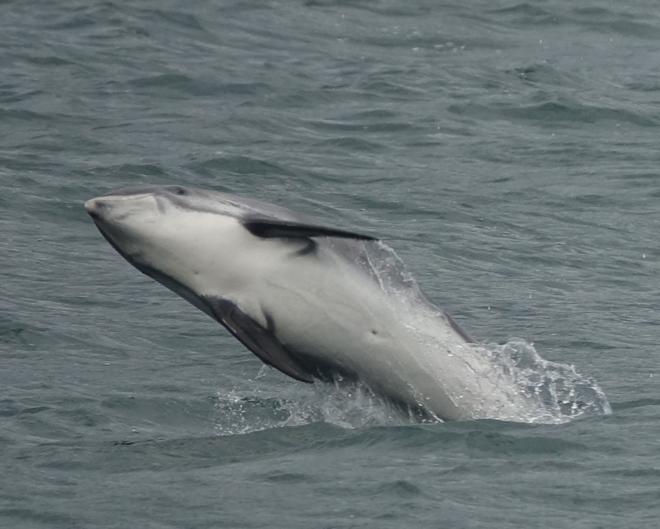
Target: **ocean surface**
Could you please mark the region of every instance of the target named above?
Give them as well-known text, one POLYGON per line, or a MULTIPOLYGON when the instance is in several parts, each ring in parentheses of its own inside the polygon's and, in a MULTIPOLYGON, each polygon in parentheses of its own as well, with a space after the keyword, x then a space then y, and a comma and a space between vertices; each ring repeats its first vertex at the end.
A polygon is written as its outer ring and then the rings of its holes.
POLYGON ((9 529, 138 528, 589 528, 658 527, 660 516, 660 246, 660 12, 656 1, 421 1, 387 0, 233 1, 9 1, 0 3, 0 527, 9 529), (490 351, 517 350, 535 358, 535 372, 563 383, 569 390, 598 392, 598 406, 565 420, 514 422, 490 420, 421 424, 397 415, 368 394, 330 386, 302 384, 264 366, 215 322, 126 263, 102 238, 82 207, 83 201, 118 187, 145 183, 186 185, 220 190, 284 205, 327 224, 379 236, 402 258, 427 295, 490 351))

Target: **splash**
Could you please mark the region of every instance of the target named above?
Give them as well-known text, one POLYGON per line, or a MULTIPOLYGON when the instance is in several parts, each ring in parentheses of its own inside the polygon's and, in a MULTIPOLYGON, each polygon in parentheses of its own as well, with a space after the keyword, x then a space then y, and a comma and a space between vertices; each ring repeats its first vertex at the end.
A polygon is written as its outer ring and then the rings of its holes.
POLYGON ((503 345, 491 344, 478 347, 490 361, 492 366, 490 376, 498 377, 502 381, 513 385, 518 394, 533 404, 531 411, 519 417, 521 422, 540 423, 563 423, 580 417, 596 415, 606 415, 611 413, 611 407, 605 394, 593 378, 579 374, 573 365, 550 361, 541 357, 532 344, 522 339, 513 339, 503 345))
POLYGON ((316 383, 309 386, 294 386, 298 390, 293 394, 275 398, 264 395, 264 391, 252 389, 243 390, 235 388, 227 394, 218 394, 215 406, 216 411, 215 432, 220 436, 245 434, 258 431, 317 423, 325 423, 347 429, 358 429, 379 426, 414 424, 419 423, 413 416, 404 414, 385 400, 377 396, 368 388, 360 384, 343 385, 335 384, 316 383))
MULTIPOLYGON (((218 393, 216 401, 215 431, 220 436, 247 434, 258 431, 317 423, 325 423, 347 429, 359 429, 380 426, 396 426, 442 421, 429 419, 423 420, 392 405, 372 392, 368 387, 358 384, 345 385, 318 383, 308 386, 295 385, 284 389, 279 387, 274 391, 256 388, 253 382, 247 388, 235 388, 226 394, 218 393), (276 390, 278 397, 272 396, 276 390)), ((498 414, 497 410, 485 418, 535 424, 560 424, 583 417, 611 414, 611 407, 603 391, 592 378, 579 374, 572 365, 549 361, 541 357, 532 344, 522 339, 513 339, 503 345, 491 344, 478 346, 478 350, 490 360, 490 372, 482 374, 502 384, 507 384, 526 404, 517 415, 498 414)), ((269 375, 258 375, 257 378, 265 378, 269 375)))
MULTIPOLYGON (((538 353, 533 345, 523 339, 512 339, 504 344, 483 344, 454 348, 449 356, 455 361, 454 368, 463 363, 463 373, 475 374, 479 380, 477 384, 479 391, 489 388, 480 399, 476 394, 469 395, 471 399, 481 401, 475 409, 474 418, 483 418, 532 423, 562 423, 584 416, 610 414, 611 408, 603 391, 593 379, 578 373, 574 366, 546 360, 538 353), (493 398, 495 387, 503 402, 493 398)), ((402 321, 417 342, 422 345, 420 356, 430 358, 442 353, 447 338, 438 327, 437 322, 441 319, 452 322, 448 316, 425 297, 414 278, 400 258, 392 248, 380 241, 374 244, 364 246, 364 257, 358 261, 377 281, 381 289, 397 304, 402 321)), ((464 398, 457 391, 456 398, 464 398)))
MULTIPOLYGON (((335 245, 345 253, 351 251, 350 257, 387 295, 387 302, 396 313, 409 342, 416 344, 413 359, 423 369, 433 374, 450 399, 466 410, 464 419, 491 419, 516 422, 561 424, 584 416, 610 414, 611 409, 604 392, 592 378, 579 374, 572 365, 544 360, 529 341, 513 339, 504 344, 467 344, 452 328, 452 320, 424 296, 413 277, 393 249, 381 242, 364 243, 356 252, 354 246, 342 247, 346 242, 338 241, 335 245)), ((363 385, 337 385, 317 383, 311 386, 291 386, 296 393, 276 398, 252 389, 248 391, 235 390, 225 395, 218 395, 216 432, 221 435, 233 435, 267 429, 323 422, 346 428, 362 428, 374 426, 415 424, 421 421, 442 422, 438 417, 424 417, 396 408, 363 385)), ((420 407, 424 407, 424 398, 421 394, 417 400, 420 407)))

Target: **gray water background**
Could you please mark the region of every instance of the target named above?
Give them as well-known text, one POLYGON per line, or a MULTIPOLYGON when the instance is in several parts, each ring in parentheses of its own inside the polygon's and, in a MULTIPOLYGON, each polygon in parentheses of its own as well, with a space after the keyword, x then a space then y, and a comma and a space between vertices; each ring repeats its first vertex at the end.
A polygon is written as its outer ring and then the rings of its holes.
POLYGON ((0 526, 8 528, 409 528, 590 528, 657 527, 660 519, 660 411, 658 359, 660 172, 660 10, 656 2, 377 1, 133 2, 28 0, 0 2, 0 526), (141 183, 175 183, 225 190, 292 207, 326 223, 382 236, 408 264, 426 293, 480 341, 503 343, 517 336, 533 344, 544 358, 568 364, 596 379, 609 398, 614 412, 558 425, 528 425, 491 421, 397 426, 370 400, 310 388, 264 368, 217 324, 126 264, 102 239, 83 211, 82 201, 116 187, 141 183))

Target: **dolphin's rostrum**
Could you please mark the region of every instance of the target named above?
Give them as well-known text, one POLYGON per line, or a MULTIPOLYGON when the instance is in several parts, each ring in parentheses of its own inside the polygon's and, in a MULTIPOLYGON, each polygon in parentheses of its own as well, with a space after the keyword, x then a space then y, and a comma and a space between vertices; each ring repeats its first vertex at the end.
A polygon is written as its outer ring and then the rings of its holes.
POLYGON ((489 376, 489 364, 449 315, 429 303, 413 282, 393 259, 393 252, 373 237, 319 224, 282 207, 219 192, 176 186, 151 186, 121 189, 85 202, 85 207, 107 241, 136 268, 171 289, 225 326, 240 342, 263 361, 295 379, 309 383, 318 380, 355 380, 418 416, 448 419, 495 417, 515 419, 527 405, 511 386, 502 387, 489 376))

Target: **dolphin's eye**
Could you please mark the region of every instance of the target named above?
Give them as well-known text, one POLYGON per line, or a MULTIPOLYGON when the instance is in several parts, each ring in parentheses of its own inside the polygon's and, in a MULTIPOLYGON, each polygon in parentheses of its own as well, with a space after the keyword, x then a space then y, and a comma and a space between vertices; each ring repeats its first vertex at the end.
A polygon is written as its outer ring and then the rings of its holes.
POLYGON ((172 192, 177 195, 186 195, 187 193, 186 189, 180 186, 172 186, 171 189, 172 192))

